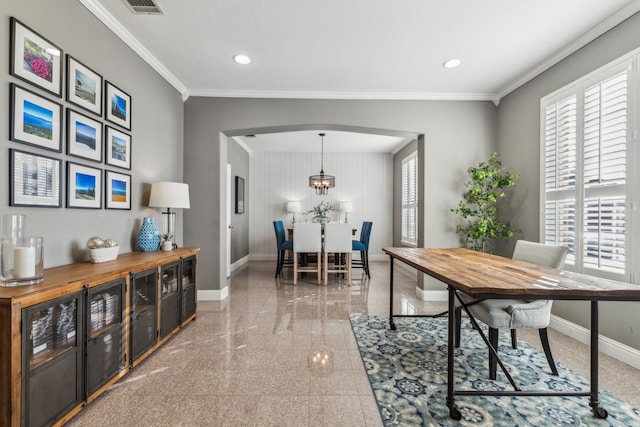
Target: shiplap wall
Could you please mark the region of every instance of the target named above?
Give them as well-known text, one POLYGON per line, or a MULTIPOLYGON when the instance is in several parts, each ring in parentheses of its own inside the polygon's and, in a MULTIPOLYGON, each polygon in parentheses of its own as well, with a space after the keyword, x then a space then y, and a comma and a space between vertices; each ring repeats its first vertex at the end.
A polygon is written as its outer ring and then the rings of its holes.
MULTIPOLYGON (((358 229, 357 240, 363 221, 373 221, 369 252, 371 260, 387 258, 380 248, 392 246, 392 220, 393 159, 391 154, 363 153, 324 153, 324 173, 336 176, 336 187, 329 190, 328 196, 318 196, 308 185, 308 176, 320 173, 320 153, 308 153, 256 152, 251 156, 248 192, 249 236, 250 259, 275 259, 276 254, 273 220, 283 220, 286 228, 292 225, 292 214, 286 211, 287 201, 301 201, 303 213, 324 200, 337 205, 341 201, 353 201, 354 212, 348 214, 349 221, 358 229)), ((311 215, 296 214, 296 221, 311 220, 311 215)), ((339 220, 339 213, 333 212, 333 219, 339 220)))

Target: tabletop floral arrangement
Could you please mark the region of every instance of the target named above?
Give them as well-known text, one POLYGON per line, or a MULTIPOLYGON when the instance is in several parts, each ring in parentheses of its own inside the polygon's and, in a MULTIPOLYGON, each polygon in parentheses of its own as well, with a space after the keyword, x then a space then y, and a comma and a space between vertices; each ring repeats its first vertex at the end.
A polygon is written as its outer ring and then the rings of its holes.
POLYGON ((331 221, 328 213, 336 210, 334 206, 326 201, 322 201, 322 202, 315 206, 304 214, 313 214, 312 220, 313 222, 324 223, 331 221))

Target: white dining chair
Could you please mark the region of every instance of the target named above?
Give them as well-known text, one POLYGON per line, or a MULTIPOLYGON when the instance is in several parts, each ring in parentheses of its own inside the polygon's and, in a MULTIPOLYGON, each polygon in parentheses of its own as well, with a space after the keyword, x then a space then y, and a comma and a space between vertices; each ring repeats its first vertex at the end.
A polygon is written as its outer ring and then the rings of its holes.
POLYGON ((324 253, 323 257, 324 271, 324 283, 326 286, 328 279, 328 273, 333 273, 346 274, 348 284, 351 284, 352 247, 352 225, 343 223, 327 223, 324 229, 324 253), (336 262, 329 264, 329 253, 339 255, 336 262))
MULTIPOLYGON (((552 373, 557 376, 558 372, 552 355, 548 340, 547 327, 550 321, 552 300, 536 300, 490 299, 478 300, 459 292, 461 298, 474 318, 486 324, 489 329, 489 341, 494 349, 498 350, 498 329, 509 329, 511 334, 512 348, 517 348, 516 329, 538 329, 539 334, 545 355, 552 373)), ((512 259, 561 270, 569 250, 566 246, 548 245, 529 241, 517 240, 512 259)), ((455 347, 460 347, 461 319, 462 306, 458 306, 455 310, 454 343, 455 347)), ((489 350, 489 376, 491 380, 496 380, 497 360, 493 353, 489 350)))
POLYGON ((322 242, 321 225, 318 223, 295 223, 293 226, 293 265, 294 269, 293 274, 293 284, 297 284, 298 273, 303 272, 317 272, 317 284, 321 285, 321 271, 322 265, 321 260, 322 242), (304 266, 300 266, 299 254, 305 254, 315 253, 317 261, 315 265, 308 263, 304 266))

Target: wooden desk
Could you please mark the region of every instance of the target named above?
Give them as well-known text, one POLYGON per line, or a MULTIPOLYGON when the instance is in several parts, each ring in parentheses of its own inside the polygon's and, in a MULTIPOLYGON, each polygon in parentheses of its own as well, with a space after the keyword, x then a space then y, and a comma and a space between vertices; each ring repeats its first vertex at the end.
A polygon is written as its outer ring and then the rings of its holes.
MULTIPOLYGON (((512 384, 514 391, 490 391, 454 390, 454 351, 448 351, 448 385, 447 404, 452 419, 461 420, 461 414, 455 404, 455 394, 463 395, 526 396, 589 396, 589 403, 596 418, 607 418, 608 412, 600 406, 598 399, 598 301, 640 301, 640 286, 595 277, 567 271, 562 271, 466 249, 382 248, 391 257, 390 278, 391 301, 390 310, 390 328, 395 329, 393 318, 393 262, 395 258, 447 284, 449 293, 448 304, 448 349, 454 348, 454 320, 455 298, 459 298, 456 291, 462 292, 476 298, 511 298, 533 300, 537 299, 560 300, 586 300, 591 302, 591 392, 576 392, 572 393, 554 392, 520 391, 498 358, 498 362, 512 384)), ((490 351, 497 354, 484 334, 480 332, 490 351)))

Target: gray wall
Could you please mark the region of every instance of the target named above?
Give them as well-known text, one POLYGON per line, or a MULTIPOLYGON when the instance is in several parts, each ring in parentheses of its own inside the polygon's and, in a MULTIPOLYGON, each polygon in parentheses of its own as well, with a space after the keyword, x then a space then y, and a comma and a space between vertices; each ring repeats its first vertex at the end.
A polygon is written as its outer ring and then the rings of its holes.
POLYGON ((192 209, 185 211, 185 244, 201 247, 201 262, 199 267, 202 289, 220 290, 225 288, 225 245, 220 238, 224 231, 221 221, 225 212, 220 209, 220 200, 225 200, 227 149, 226 136, 241 134, 236 130, 276 126, 340 125, 393 130, 425 134, 424 153, 425 169, 424 208, 424 246, 460 246, 455 231, 454 219, 449 209, 456 205, 463 190, 464 174, 469 165, 486 158, 497 146, 496 130, 497 110, 491 102, 315 100, 204 98, 192 97, 185 102, 185 181, 190 184, 192 193, 199 196, 192 199, 192 209))
MULTIPOLYGON (((522 229, 522 238, 535 241, 539 240, 540 142, 540 98, 566 85, 640 46, 640 13, 630 18, 503 99, 499 106, 498 122, 499 150, 506 166, 512 171, 520 173, 520 180, 515 189, 510 208, 504 213, 513 218, 516 225, 522 229)), ((640 323, 639 303, 602 303, 600 322, 602 334, 640 350, 640 335, 635 327, 640 323)), ((553 313, 567 320, 589 329, 589 306, 585 303, 558 301, 553 305, 553 313)), ((512 253, 513 241, 502 250, 506 253, 512 253)))
POLYGON ((251 206, 249 195, 251 191, 250 178, 249 172, 250 168, 249 162, 250 162, 249 154, 233 139, 228 139, 228 162, 231 166, 231 175, 232 181, 231 186, 232 190, 231 201, 231 214, 230 212, 231 223, 234 227, 231 232, 231 264, 249 255, 249 222, 251 206), (244 178, 245 184, 245 214, 235 214, 235 175, 244 178))
MULTIPOLYGON (((87 238, 96 235, 119 241, 121 254, 135 249, 135 237, 144 216, 155 216, 160 224, 160 209, 147 208, 149 183, 161 180, 182 181, 183 105, 180 94, 76 0, 43 1, 39 0, 3 0, 0 4, 0 32, 3 36, 0 45, 0 101, 4 107, 0 116, 0 165, 4 165, 0 174, 0 213, 14 213, 27 214, 27 234, 43 236, 45 245, 45 268, 85 260, 87 238), (14 16, 23 23, 54 43, 127 93, 132 96, 132 171, 120 169, 72 157, 66 156, 66 118, 63 122, 63 152, 56 153, 9 140, 9 83, 13 82, 63 105, 65 117, 68 104, 65 100, 64 89, 62 99, 49 95, 38 88, 9 75, 9 16, 14 16), (10 147, 63 160, 62 186, 64 207, 66 194, 66 160, 125 173, 132 175, 132 211, 53 208, 33 208, 9 207, 8 157, 10 147)), ((178 213, 178 242, 181 243, 182 215, 178 213)), ((66 77, 66 64, 62 74, 66 77)))

